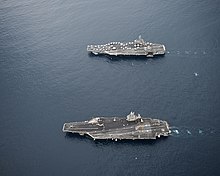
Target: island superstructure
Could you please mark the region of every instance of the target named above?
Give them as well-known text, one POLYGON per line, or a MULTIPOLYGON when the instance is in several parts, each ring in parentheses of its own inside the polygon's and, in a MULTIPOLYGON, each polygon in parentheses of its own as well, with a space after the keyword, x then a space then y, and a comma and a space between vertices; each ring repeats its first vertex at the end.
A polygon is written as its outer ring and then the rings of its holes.
POLYGON ((122 42, 111 42, 106 44, 96 45, 88 45, 87 47, 87 51, 92 53, 96 55, 100 54, 104 54, 118 56, 118 55, 125 56, 141 56, 152 57, 156 55, 164 55, 166 51, 165 46, 162 44, 158 44, 154 43, 146 42, 139 36, 139 38, 131 42, 124 43, 122 42))
POLYGON ((87 135, 94 139, 94 140, 99 139, 110 139, 114 140, 129 139, 135 140, 136 139, 156 139, 157 137, 164 136, 168 136, 170 132, 169 126, 167 122, 157 119, 147 118, 141 117, 140 113, 136 116, 134 112, 132 112, 126 117, 95 117, 87 121, 79 122, 73 122, 65 123, 63 126, 63 132, 77 133, 81 135, 87 135))

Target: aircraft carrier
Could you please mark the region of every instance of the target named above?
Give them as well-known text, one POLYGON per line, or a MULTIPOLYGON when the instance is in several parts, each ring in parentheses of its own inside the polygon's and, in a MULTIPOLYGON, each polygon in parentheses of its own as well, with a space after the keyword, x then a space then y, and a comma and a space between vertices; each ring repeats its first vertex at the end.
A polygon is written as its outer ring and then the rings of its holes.
POLYGON ((124 43, 120 42, 111 42, 106 44, 100 45, 88 45, 87 47, 87 51, 92 53, 96 55, 100 54, 104 54, 118 56, 118 55, 125 56, 140 56, 153 57, 156 55, 164 55, 166 51, 165 48, 165 46, 161 44, 157 44, 148 42, 145 42, 139 35, 139 38, 131 42, 124 43))
POLYGON ((81 135, 87 135, 94 139, 94 140, 99 139, 111 139, 117 141, 117 140, 128 139, 134 140, 137 139, 155 139, 160 137, 161 136, 168 136, 171 131, 169 130, 169 126, 167 122, 158 119, 146 118, 141 117, 140 114, 136 115, 132 112, 126 117, 95 117, 87 121, 79 122, 75 122, 65 123, 63 126, 63 132, 77 133, 81 135))

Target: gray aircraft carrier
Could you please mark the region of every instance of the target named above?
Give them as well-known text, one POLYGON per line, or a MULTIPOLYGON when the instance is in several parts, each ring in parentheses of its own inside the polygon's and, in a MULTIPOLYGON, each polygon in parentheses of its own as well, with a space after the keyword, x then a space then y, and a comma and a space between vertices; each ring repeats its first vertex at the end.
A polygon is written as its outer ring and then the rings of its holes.
POLYGON ((100 45, 88 45, 87 47, 87 51, 92 53, 96 55, 100 54, 104 54, 118 56, 118 55, 133 56, 141 56, 152 57, 156 55, 164 55, 166 50, 165 51, 165 46, 161 44, 157 44, 148 42, 145 42, 139 35, 139 39, 135 40, 131 42, 124 43, 120 42, 111 42, 106 44, 100 45))
POLYGON ((81 135, 87 135, 94 139, 94 140, 99 139, 111 139, 117 141, 117 140, 126 139, 133 139, 131 140, 140 139, 156 139, 157 137, 164 136, 168 136, 170 132, 168 122, 164 121, 158 119, 144 118, 139 115, 141 114, 135 115, 133 111, 126 117, 97 117, 93 118, 88 121, 79 122, 75 122, 65 123, 63 126, 63 132, 78 133, 81 135))

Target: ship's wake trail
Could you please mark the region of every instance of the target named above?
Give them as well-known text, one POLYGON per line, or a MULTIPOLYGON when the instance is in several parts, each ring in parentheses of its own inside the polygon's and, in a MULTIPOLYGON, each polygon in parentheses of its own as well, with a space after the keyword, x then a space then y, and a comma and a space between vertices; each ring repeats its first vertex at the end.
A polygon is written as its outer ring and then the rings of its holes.
POLYGON ((195 128, 181 127, 177 127, 174 126, 170 127, 171 134, 169 135, 176 137, 191 137, 208 136, 216 136, 217 132, 215 129, 207 128, 195 128))
POLYGON ((191 56, 195 57, 198 56, 198 57, 202 56, 209 55, 209 52, 208 52, 204 50, 198 50, 200 51, 196 50, 192 51, 193 50, 178 51, 180 50, 170 50, 166 52, 166 54, 173 55, 185 56, 189 57, 191 56))
POLYGON ((219 54, 219 48, 214 48, 211 50, 200 49, 188 50, 168 50, 167 49, 166 54, 171 55, 177 56, 175 55, 190 57, 197 57, 208 56, 212 55, 211 56, 219 54))

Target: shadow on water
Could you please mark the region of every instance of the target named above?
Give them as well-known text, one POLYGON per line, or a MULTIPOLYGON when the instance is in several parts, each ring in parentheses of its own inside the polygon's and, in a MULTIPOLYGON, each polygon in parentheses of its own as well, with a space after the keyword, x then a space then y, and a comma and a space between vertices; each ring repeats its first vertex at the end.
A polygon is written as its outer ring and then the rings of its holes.
POLYGON ((88 53, 88 56, 92 58, 106 58, 110 60, 111 61, 116 61, 129 60, 133 61, 136 60, 141 61, 145 61, 149 59, 161 59, 165 57, 165 55, 157 55, 153 57, 139 56, 121 56, 123 55, 116 56, 104 54, 100 54, 96 55, 92 53, 88 53))
POLYGON ((156 139, 139 140, 128 140, 130 139, 117 140, 117 141, 109 139, 103 140, 94 140, 90 137, 87 135, 82 136, 78 134, 72 133, 66 133, 65 138, 67 138, 69 140, 75 141, 79 142, 80 141, 88 143, 88 142, 96 146, 97 147, 108 146, 117 145, 130 145, 134 146, 147 145, 151 146, 161 142, 167 140, 167 137, 162 137, 158 139, 158 138, 155 140, 156 139))

